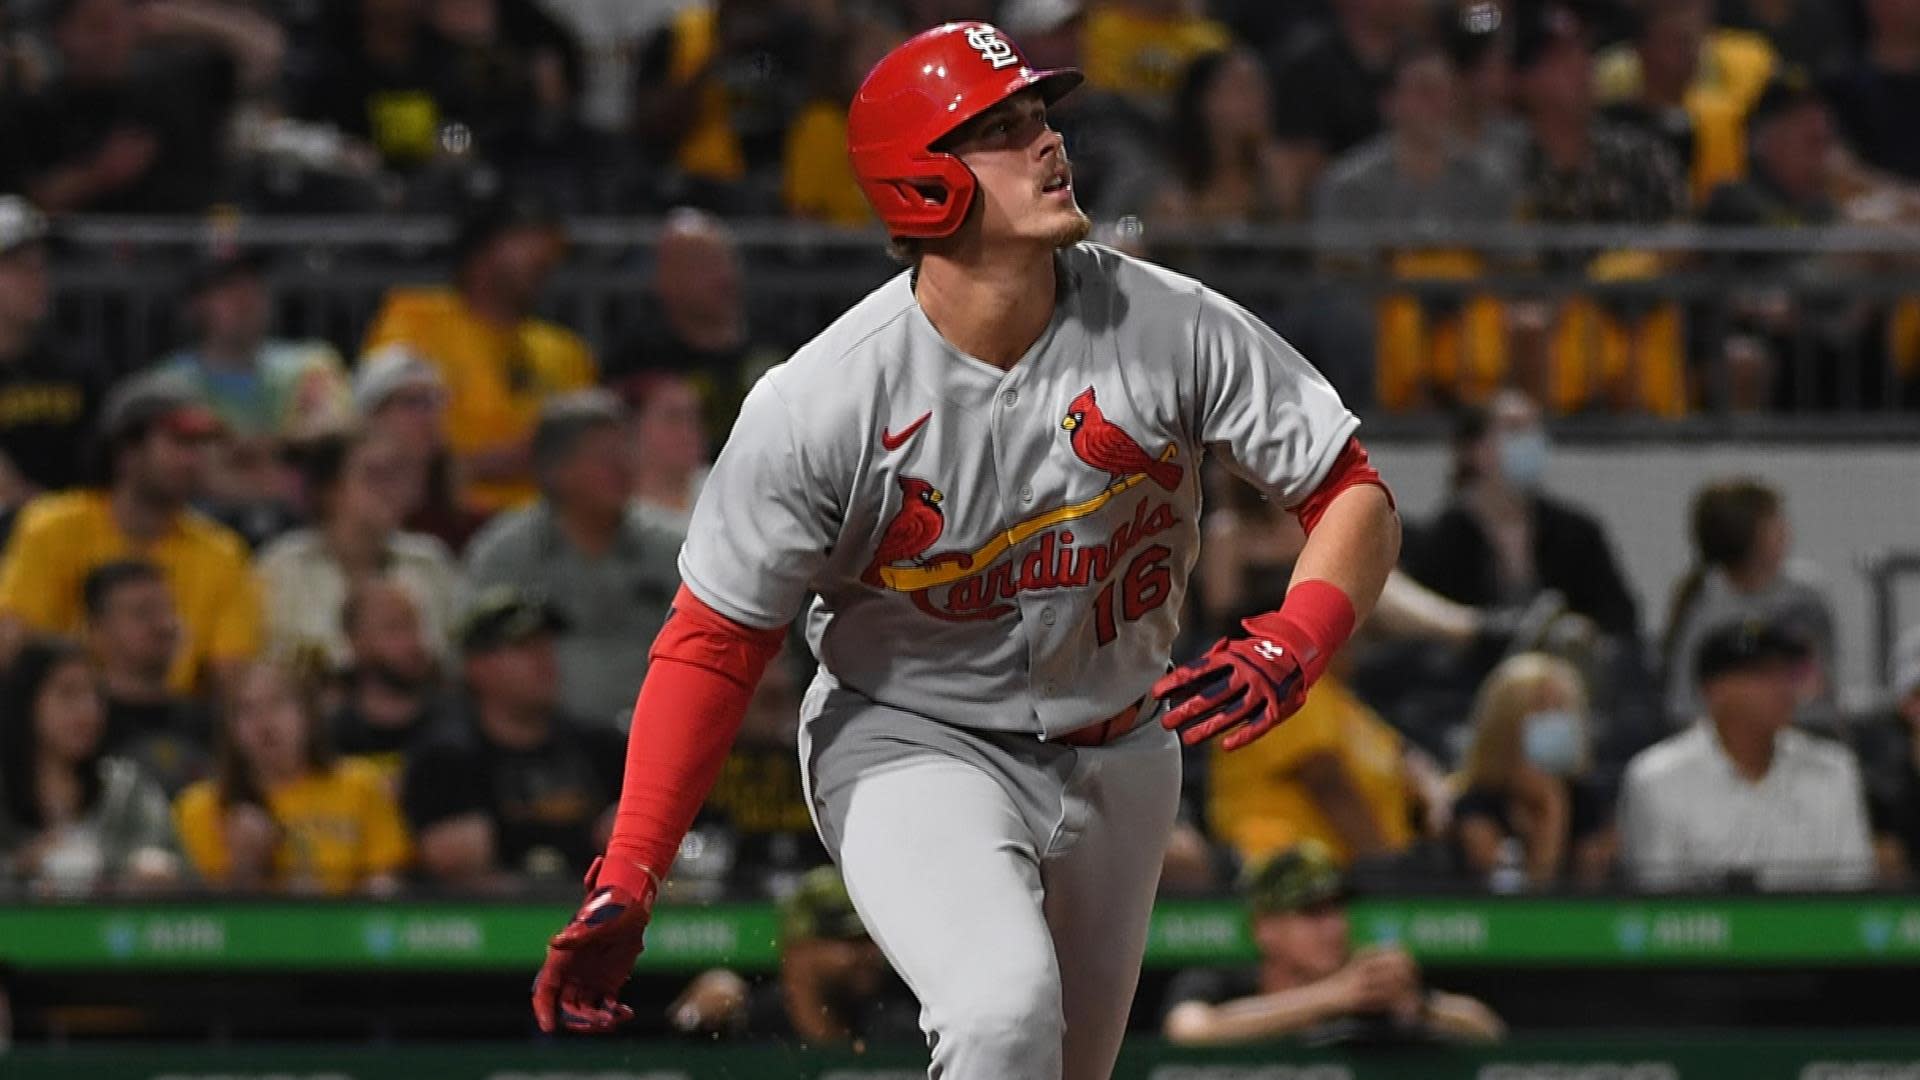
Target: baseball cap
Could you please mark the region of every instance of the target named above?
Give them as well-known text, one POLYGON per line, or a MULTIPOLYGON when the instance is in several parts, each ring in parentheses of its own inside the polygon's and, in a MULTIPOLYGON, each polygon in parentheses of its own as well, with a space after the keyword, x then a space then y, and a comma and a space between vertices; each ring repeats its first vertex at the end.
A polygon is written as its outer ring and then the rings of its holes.
POLYGON ((1702 685, 1724 674, 1756 670, 1779 664, 1800 664, 1812 658, 1812 647, 1803 637, 1777 622, 1760 618, 1749 618, 1720 624, 1709 630, 1702 640, 1695 658, 1695 680, 1702 685))
POLYGON ((781 904, 783 939, 810 938, 849 941, 863 940, 869 936, 851 901, 843 880, 833 865, 822 865, 803 875, 796 891, 781 904))
POLYGON ((1896 699, 1902 699, 1920 690, 1920 626, 1914 626, 1903 633, 1897 641, 1894 654, 1892 690, 1896 699))
POLYGON ((1320 840, 1305 840, 1250 867, 1246 874, 1244 890, 1250 908, 1255 915, 1299 912, 1323 903, 1340 902, 1350 898, 1352 892, 1330 850, 1320 840))
POLYGON ((1824 100, 1806 73, 1799 68, 1788 68, 1776 74, 1767 82, 1749 113, 1748 120, 1749 130, 1755 130, 1775 118, 1803 105, 1818 104, 1824 100))
POLYGON ((19 249, 44 242, 48 233, 47 218, 35 205, 21 195, 0 195, 0 255, 10 254, 19 249))
POLYGON ((502 585, 482 590, 469 605, 455 635, 463 654, 472 655, 522 643, 540 636, 563 632, 570 628, 570 623, 560 611, 545 599, 511 586, 502 585))
POLYGON ((364 355, 358 365, 353 379, 352 392, 356 408, 363 417, 375 412, 397 393, 410 388, 429 388, 444 395, 446 387, 437 370, 404 344, 394 343, 376 349, 364 355))
POLYGON ((109 395, 101 412, 100 431, 110 445, 117 446, 142 438, 155 428, 163 427, 176 434, 189 437, 206 437, 220 434, 226 428, 218 415, 185 379, 162 371, 136 377, 120 384, 109 395))

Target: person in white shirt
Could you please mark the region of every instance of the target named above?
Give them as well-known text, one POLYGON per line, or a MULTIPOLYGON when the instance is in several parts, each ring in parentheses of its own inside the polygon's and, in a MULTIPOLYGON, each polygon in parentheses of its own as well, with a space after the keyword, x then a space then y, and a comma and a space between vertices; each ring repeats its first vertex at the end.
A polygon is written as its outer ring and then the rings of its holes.
POLYGON ((1694 672, 1706 715, 1693 727, 1641 752, 1628 765, 1619 808, 1623 860, 1635 885, 1657 889, 1714 886, 1749 878, 1761 888, 1848 888, 1869 884, 1874 866, 1861 776, 1846 748, 1791 728, 1796 706, 1811 673, 1812 646, 1776 622, 1745 620, 1719 625, 1701 639, 1694 672))

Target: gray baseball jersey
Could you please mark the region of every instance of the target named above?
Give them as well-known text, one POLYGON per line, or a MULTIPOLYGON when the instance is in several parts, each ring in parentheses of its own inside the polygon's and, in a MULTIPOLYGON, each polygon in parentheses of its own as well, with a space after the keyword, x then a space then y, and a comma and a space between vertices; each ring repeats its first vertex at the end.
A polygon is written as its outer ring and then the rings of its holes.
POLYGON ((754 387, 699 499, 679 562, 685 585, 725 616, 759 628, 785 625, 813 598, 807 635, 825 673, 841 686, 892 708, 972 728, 1059 736, 1138 702, 1165 669, 1199 539, 1201 454, 1209 451, 1282 505, 1297 505, 1321 482, 1358 423, 1324 379, 1281 337, 1239 306, 1193 280, 1097 245, 1083 244, 1059 252, 1058 298, 1052 322, 1018 363, 1006 372, 957 351, 936 332, 917 303, 906 272, 885 283, 754 387))

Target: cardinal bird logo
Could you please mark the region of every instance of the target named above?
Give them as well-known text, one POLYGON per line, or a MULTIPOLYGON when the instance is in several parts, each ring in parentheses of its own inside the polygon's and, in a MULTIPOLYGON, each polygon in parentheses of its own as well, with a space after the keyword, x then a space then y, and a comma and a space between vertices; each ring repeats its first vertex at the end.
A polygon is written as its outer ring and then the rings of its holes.
POLYGON ((871 562, 862 575, 862 582, 879 587, 882 582, 880 572, 884 567, 906 560, 918 561, 939 540, 944 528, 944 517, 940 507, 945 495, 928 481, 916 477, 901 475, 897 479, 905 502, 887 526, 871 562))
POLYGON ((1097 404, 1094 388, 1088 387, 1074 398, 1061 422, 1061 427, 1069 432, 1071 446, 1076 456, 1087 465, 1111 474, 1116 480, 1142 473, 1168 491, 1177 490, 1183 475, 1183 467, 1168 461, 1156 461, 1126 432, 1103 416, 1097 404))

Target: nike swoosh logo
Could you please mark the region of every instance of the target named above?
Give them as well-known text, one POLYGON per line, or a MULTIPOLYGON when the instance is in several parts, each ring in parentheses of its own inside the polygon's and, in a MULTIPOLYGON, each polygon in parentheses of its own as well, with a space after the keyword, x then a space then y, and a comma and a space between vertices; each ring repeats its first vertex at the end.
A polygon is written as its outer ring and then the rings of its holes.
POLYGON ((881 442, 885 450, 890 451, 897 450, 921 428, 931 418, 931 410, 896 434, 892 433, 884 427, 881 436, 881 442))

